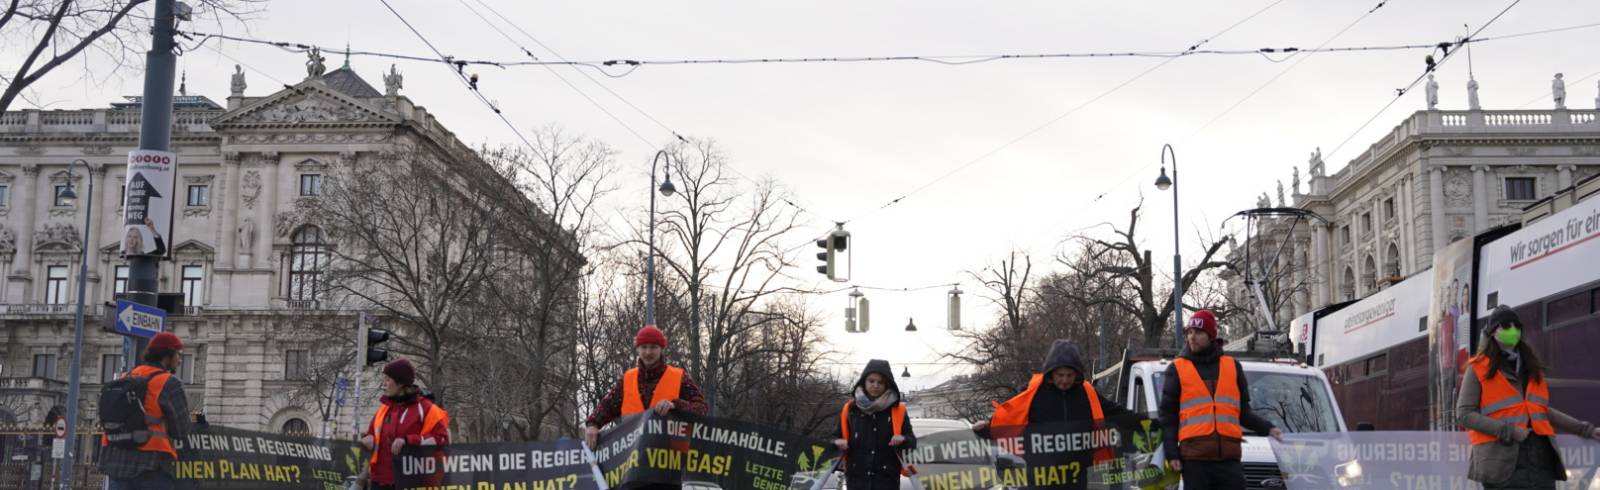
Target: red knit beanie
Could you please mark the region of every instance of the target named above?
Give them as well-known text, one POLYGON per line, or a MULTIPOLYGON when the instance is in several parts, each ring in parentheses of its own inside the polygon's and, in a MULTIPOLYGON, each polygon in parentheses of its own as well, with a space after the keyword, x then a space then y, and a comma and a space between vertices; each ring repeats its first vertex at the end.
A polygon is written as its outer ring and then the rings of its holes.
POLYGON ((174 334, 169 332, 160 332, 152 338, 147 346, 147 351, 156 351, 173 352, 181 350, 185 347, 180 339, 174 334))
POLYGON ((398 384, 403 387, 410 386, 415 383, 415 369, 411 362, 405 359, 398 359, 385 365, 382 371, 384 375, 392 379, 398 384))
POLYGON ((637 347, 642 345, 651 344, 657 345, 663 348, 667 347, 667 339, 663 332, 654 324, 644 326, 638 332, 635 339, 635 346, 637 347))
POLYGON ((1195 312, 1191 315, 1185 327, 1186 331, 1190 329, 1199 329, 1206 333, 1212 340, 1216 340, 1218 336, 1218 328, 1216 319, 1213 313, 1208 310, 1203 309, 1195 312))

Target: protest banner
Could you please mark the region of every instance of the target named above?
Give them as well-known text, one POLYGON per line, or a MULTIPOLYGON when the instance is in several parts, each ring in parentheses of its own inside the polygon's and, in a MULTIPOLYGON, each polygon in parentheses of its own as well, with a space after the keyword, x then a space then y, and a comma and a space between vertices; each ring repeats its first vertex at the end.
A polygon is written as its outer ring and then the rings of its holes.
POLYGON ((595 480, 590 460, 580 442, 571 438, 554 441, 514 443, 457 444, 442 448, 407 446, 396 459, 396 483, 399 488, 423 490, 596 490, 602 488, 595 480))
POLYGON ((664 417, 648 412, 621 419, 601 436, 594 453, 609 488, 625 489, 653 483, 692 484, 727 489, 769 490, 809 489, 816 478, 831 468, 839 453, 832 444, 739 421, 674 413, 664 417))
POLYGON ((1086 422, 1031 424, 1025 427, 994 427, 983 436, 968 430, 945 431, 920 437, 915 450, 904 452, 901 459, 913 467, 915 481, 925 490, 986 489, 996 488, 1043 489, 1157 488, 1177 481, 1177 474, 1163 469, 1164 461, 1157 456, 1162 443, 1161 426, 1158 421, 1138 416, 1109 417, 1099 426, 1086 422))
MULTIPOLYGON (((1433 489, 1476 489, 1482 486, 1466 478, 1471 455, 1471 446, 1466 432, 1395 431, 1375 432, 1285 434, 1283 443, 1273 442, 1272 447, 1289 490, 1339 488, 1364 489, 1418 488, 1433 489)), ((1600 479, 1596 476, 1600 453, 1600 441, 1559 434, 1554 440, 1565 464, 1567 481, 1557 488, 1585 489, 1600 488, 1600 479)))
POLYGON ((325 440, 204 425, 198 427, 185 437, 173 440, 179 456, 174 468, 180 487, 200 490, 232 490, 236 489, 287 490, 295 489, 318 490, 342 489, 346 479, 359 473, 364 466, 364 456, 354 442, 325 440))

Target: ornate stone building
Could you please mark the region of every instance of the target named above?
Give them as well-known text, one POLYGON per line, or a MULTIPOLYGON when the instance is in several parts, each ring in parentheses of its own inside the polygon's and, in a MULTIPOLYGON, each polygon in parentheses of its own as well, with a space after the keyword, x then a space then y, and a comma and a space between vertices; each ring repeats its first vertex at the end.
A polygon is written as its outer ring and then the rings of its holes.
MULTIPOLYGON (((1282 289, 1284 300, 1275 305, 1274 317, 1280 328, 1294 317, 1332 303, 1360 299, 1432 266, 1433 253, 1449 243, 1500 225, 1521 221, 1522 209, 1600 171, 1600 110, 1565 109, 1565 91, 1559 92, 1554 110, 1483 110, 1478 107, 1475 86, 1469 89, 1469 110, 1438 110, 1436 85, 1428 89, 1429 108, 1410 115, 1337 172, 1327 174, 1320 149, 1310 157, 1308 186, 1301 188, 1298 167, 1293 175, 1290 206, 1315 212, 1329 222, 1300 222, 1290 234, 1290 220, 1266 221, 1255 243, 1270 251, 1287 240, 1281 284, 1302 286, 1282 289)), ((1251 305, 1252 322, 1259 321, 1259 306, 1236 275, 1229 289, 1240 305, 1251 305)))
MULTIPOLYGON (((255 430, 321 431, 334 397, 320 387, 309 391, 314 340, 285 334, 297 321, 343 322, 356 334, 356 314, 331 307, 315 285, 332 245, 321 229, 290 217, 297 201, 317 198, 328 173, 355 159, 371 158, 398 145, 449 153, 468 149, 429 113, 399 92, 401 76, 392 71, 383 77, 388 93, 378 92, 347 65, 324 74, 319 61, 303 82, 263 96, 246 96, 244 73, 236 73, 224 107, 203 96, 178 96, 171 146, 178 156, 177 207, 169 261, 161 263, 161 291, 184 293, 186 310, 169 321, 188 347, 181 375, 190 385, 191 405, 215 423, 255 430)), ((25 110, 0 114, 0 325, 0 423, 40 424, 65 401, 81 245, 90 246, 87 286, 88 319, 82 370, 84 393, 93 393, 122 364, 121 338, 98 329, 107 302, 126 285, 127 267, 118 250, 126 154, 137 147, 140 115, 138 99, 100 109, 53 111, 25 110), (68 163, 84 159, 94 180, 93 226, 82 232, 85 200, 69 206, 53 197, 68 178, 68 163)), ((338 418, 346 428, 356 412, 369 417, 377 385, 371 377, 361 405, 343 407, 338 418)), ((87 177, 80 166, 75 178, 82 197, 87 177)), ((92 396, 84 396, 85 417, 92 418, 92 396)))

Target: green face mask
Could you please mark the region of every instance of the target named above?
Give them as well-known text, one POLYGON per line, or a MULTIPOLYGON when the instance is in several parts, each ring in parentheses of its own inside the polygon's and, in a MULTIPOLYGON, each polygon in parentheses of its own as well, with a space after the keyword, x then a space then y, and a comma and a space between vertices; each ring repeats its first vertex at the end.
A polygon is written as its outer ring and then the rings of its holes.
POLYGON ((1521 333, 1519 328, 1507 326, 1496 331, 1495 336, 1496 340, 1506 349, 1512 349, 1516 347, 1520 341, 1521 337, 1521 333))

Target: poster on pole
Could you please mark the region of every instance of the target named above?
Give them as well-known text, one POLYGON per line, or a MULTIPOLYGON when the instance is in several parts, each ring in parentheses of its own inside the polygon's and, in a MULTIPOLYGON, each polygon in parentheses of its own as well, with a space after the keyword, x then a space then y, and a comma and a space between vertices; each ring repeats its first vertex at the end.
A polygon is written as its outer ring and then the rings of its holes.
POLYGON ((124 231, 121 242, 124 255, 167 256, 172 229, 176 172, 176 159, 174 153, 154 150, 134 150, 129 153, 125 192, 124 231))

